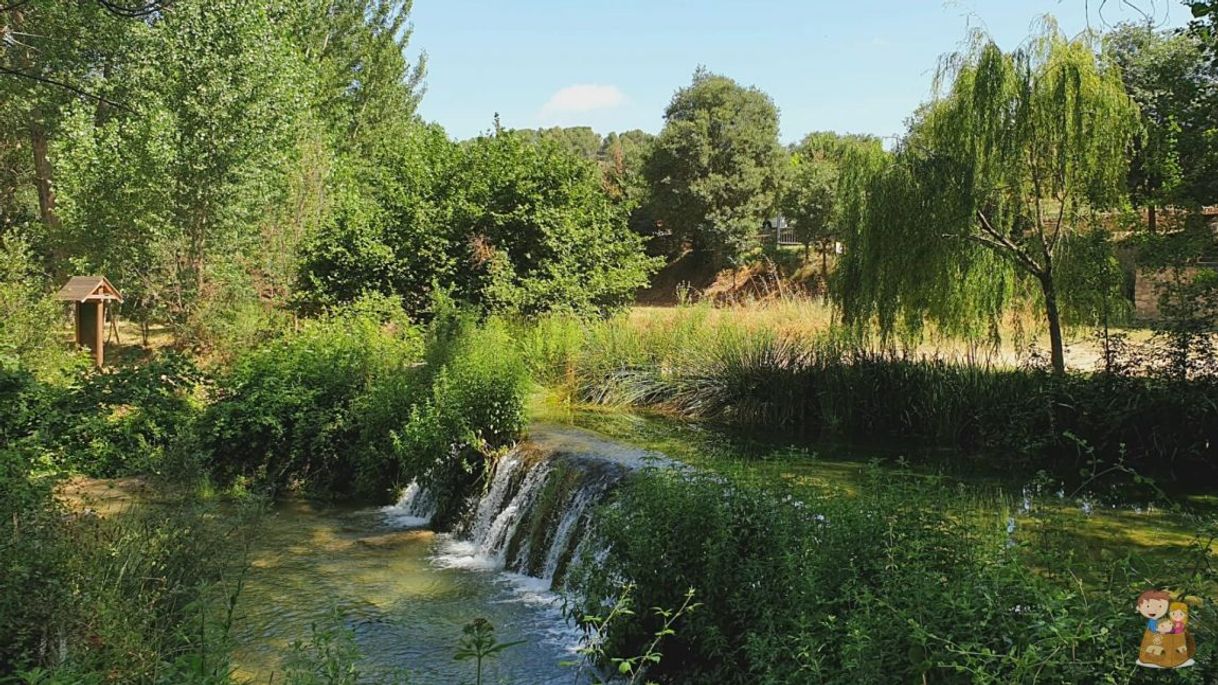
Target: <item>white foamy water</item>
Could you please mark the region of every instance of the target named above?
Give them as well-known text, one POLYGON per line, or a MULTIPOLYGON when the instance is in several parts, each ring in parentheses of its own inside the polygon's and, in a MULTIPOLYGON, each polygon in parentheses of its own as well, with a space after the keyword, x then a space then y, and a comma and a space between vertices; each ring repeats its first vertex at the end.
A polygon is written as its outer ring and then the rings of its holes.
POLYGON ((406 489, 396 504, 383 507, 379 510, 384 516, 386 524, 390 527, 404 529, 425 527, 429 525, 435 513, 435 502, 417 482, 412 482, 406 489))

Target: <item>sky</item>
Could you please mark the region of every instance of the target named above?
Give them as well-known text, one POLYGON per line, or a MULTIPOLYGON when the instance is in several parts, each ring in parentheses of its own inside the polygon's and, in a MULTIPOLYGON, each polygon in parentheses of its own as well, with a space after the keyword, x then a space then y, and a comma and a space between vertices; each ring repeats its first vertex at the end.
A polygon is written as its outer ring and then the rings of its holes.
MULTIPOLYGON (((1097 0, 520 0, 415 0, 409 58, 424 50, 428 56, 427 90, 419 109, 424 119, 441 124, 453 138, 465 139, 491 129, 495 112, 505 127, 590 126, 601 133, 637 129, 657 133, 663 125, 663 112, 676 89, 688 84, 698 65, 769 93, 780 110, 781 140, 787 144, 820 129, 891 137, 902 134, 907 117, 930 96, 931 83, 940 55, 958 50, 971 28, 982 28, 1006 50, 1020 46, 1041 16, 1053 14, 1067 35, 1141 18, 1119 0, 1108 0, 1101 14, 1097 0)), ((1156 23, 1165 27, 1187 24, 1189 11, 1176 0, 1130 0, 1153 13, 1156 23)))

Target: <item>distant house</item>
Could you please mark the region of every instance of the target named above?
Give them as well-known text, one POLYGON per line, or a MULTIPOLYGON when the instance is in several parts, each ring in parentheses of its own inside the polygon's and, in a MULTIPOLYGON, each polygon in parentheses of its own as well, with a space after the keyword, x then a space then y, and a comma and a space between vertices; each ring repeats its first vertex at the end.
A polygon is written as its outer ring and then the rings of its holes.
POLYGON ((783 215, 778 215, 773 217, 768 218, 763 221, 760 238, 764 242, 774 241, 777 245, 795 245, 802 244, 795 238, 794 229, 783 215))

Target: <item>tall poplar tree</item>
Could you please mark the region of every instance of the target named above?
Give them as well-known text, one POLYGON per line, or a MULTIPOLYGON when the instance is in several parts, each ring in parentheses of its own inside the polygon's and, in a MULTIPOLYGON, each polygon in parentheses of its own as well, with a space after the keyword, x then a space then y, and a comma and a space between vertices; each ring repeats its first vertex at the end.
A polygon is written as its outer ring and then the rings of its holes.
POLYGON ((1006 54, 984 35, 977 35, 968 50, 945 59, 938 77, 940 95, 920 112, 894 163, 876 176, 869 190, 868 207, 855 227, 853 291, 846 296, 846 317, 857 322, 877 321, 887 333, 899 323, 925 318, 953 329, 980 320, 996 331, 997 317, 1021 296, 1038 290, 1049 334, 1052 366, 1059 373, 1064 371, 1062 316, 1063 295, 1059 291, 1060 259, 1095 251, 1070 250, 1068 245, 1086 231, 1097 213, 1127 203, 1125 192, 1129 146, 1138 125, 1138 110, 1126 93, 1119 72, 1087 36, 1067 40, 1052 23, 1018 50, 1006 54))

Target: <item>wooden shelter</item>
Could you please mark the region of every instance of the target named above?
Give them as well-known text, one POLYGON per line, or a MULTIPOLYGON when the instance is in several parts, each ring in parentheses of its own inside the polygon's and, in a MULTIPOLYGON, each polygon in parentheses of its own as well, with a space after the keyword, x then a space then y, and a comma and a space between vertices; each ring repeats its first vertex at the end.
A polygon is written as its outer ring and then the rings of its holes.
POLYGON ((56 295, 57 299, 74 303, 75 315, 75 340, 77 345, 90 348, 93 352, 97 366, 101 367, 104 363, 106 308, 107 302, 122 303, 122 297, 115 287, 103 276, 74 276, 68 282, 56 295))

